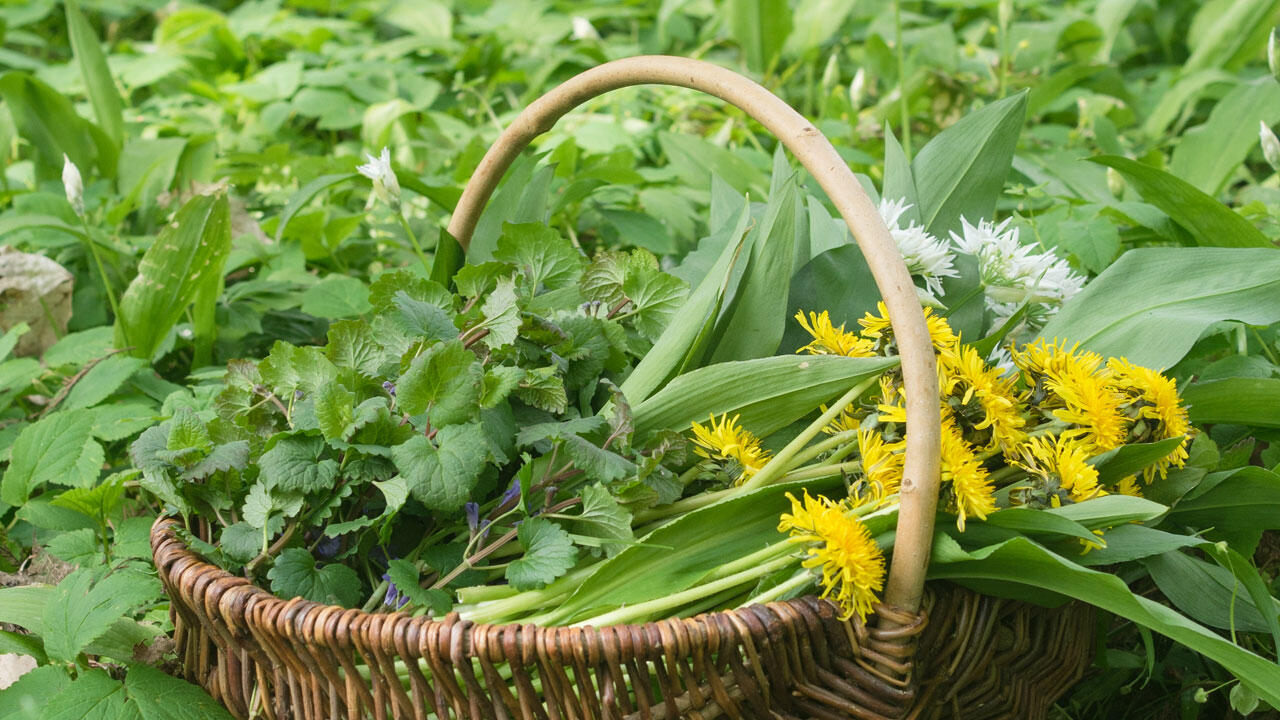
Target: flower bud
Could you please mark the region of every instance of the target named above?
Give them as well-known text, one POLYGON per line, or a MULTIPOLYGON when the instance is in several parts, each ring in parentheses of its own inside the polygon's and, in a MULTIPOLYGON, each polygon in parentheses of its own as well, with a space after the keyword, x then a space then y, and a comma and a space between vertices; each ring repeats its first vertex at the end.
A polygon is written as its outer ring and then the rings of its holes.
POLYGON ((820 84, 825 97, 835 85, 839 78, 839 69, 837 52, 833 52, 829 57, 825 67, 820 84))
POLYGON ((580 16, 576 16, 571 19, 572 27, 572 38, 577 41, 590 40, 598 40, 600 37, 597 31, 589 20, 585 17, 580 16))
POLYGON ((849 97, 851 105, 854 110, 861 108, 865 94, 866 74, 864 68, 859 68, 856 72, 849 88, 849 97))
POLYGON ((77 215, 83 217, 85 213, 85 208, 83 196, 83 183, 81 175, 76 165, 64 153, 64 167, 62 173, 62 179, 67 199, 75 211, 77 215))
POLYGON ((1267 50, 1268 65, 1271 73, 1276 80, 1280 83, 1280 39, 1277 38, 1277 28, 1273 28, 1270 33, 1267 50))
POLYGON ((401 189, 394 171, 391 167, 389 149, 385 146, 378 157, 366 154, 369 162, 356 168, 358 172, 372 181, 373 189, 377 197, 393 209, 398 211, 400 204, 400 197, 401 189))
POLYGON ((1114 168, 1108 167, 1106 170, 1106 180, 1108 189, 1113 196, 1120 199, 1123 195, 1125 187, 1125 181, 1119 172, 1114 168))
POLYGON ((1273 170, 1280 172, 1280 140, 1269 127, 1265 121, 1260 121, 1260 143, 1266 160, 1273 170))
POLYGON ((997 21, 1000 28, 1007 29, 1009 26, 1013 17, 1014 11, 1012 0, 1000 0, 998 4, 997 15, 997 21))

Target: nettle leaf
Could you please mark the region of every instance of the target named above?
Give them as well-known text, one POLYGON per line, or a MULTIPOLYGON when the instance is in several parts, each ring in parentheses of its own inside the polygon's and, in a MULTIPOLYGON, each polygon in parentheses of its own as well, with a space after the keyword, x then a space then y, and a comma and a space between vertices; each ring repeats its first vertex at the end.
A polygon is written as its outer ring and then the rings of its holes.
POLYGON ((116 620, 142 606, 156 601, 161 595, 160 586, 154 577, 134 570, 117 570, 97 580, 98 573, 85 568, 74 572, 63 580, 54 591, 44 612, 42 634, 45 641, 45 649, 50 658, 72 663, 84 647, 105 633, 116 620))
POLYGON ((183 407, 176 412, 169 424, 169 435, 166 442, 166 450, 173 453, 189 453, 198 456, 202 456, 210 451, 213 445, 204 422, 189 408, 183 407))
POLYGON ((523 401, 539 409, 554 413, 562 413, 566 410, 568 402, 563 380, 554 366, 530 369, 515 391, 516 396, 523 401))
POLYGON ((338 471, 338 463, 331 458, 321 459, 326 447, 323 438, 312 435, 281 435, 259 460, 260 478, 266 482, 268 489, 279 488, 288 491, 311 493, 333 487, 338 471))
POLYGON ((570 535, 555 522, 542 518, 526 519, 519 527, 517 537, 524 551, 522 556, 506 567, 506 576, 512 587, 520 591, 540 588, 553 581, 573 567, 577 558, 577 550, 570 535))
POLYGON ((438 431, 435 445, 423 435, 417 435, 392 449, 392 459, 408 486, 410 493, 429 509, 444 512, 457 511, 467 501, 489 456, 483 430, 479 422, 462 425, 450 425, 438 431))
POLYGON ((125 688, 143 720, 231 720, 231 716, 225 709, 198 686, 170 676, 145 664, 132 664, 124 681, 125 688))
POLYGON ((598 485, 591 485, 584 488, 582 492, 583 507, 580 516, 572 523, 572 529, 576 534, 599 538, 606 541, 602 545, 607 555, 612 556, 634 540, 631 514, 617 502, 609 491, 598 485))
POLYGON ((98 478, 105 458, 103 448, 92 438, 93 414, 86 410, 70 410, 55 413, 27 426, 19 433, 12 446, 11 462, 0 483, 0 501, 16 506, 24 504, 33 491, 48 483, 71 487, 90 487, 98 478))
POLYGON ((227 556, 239 562, 247 562, 255 557, 263 549, 263 535, 261 528, 257 528, 245 521, 241 521, 223 528, 219 536, 219 546, 227 556))
POLYGON ((632 303, 632 307, 627 314, 633 321, 637 331, 650 340, 656 340, 670 320, 682 305, 688 294, 688 286, 680 279, 654 268, 649 271, 629 273, 623 285, 623 290, 632 303))
POLYGON ((241 514, 243 520, 256 528, 268 530, 268 534, 274 534, 283 526, 282 517, 291 517, 301 510, 303 499, 302 494, 270 489, 261 478, 250 489, 246 495, 241 514))
POLYGON ((431 424, 437 427, 465 422, 473 417, 479 410, 481 389, 483 380, 483 369, 476 356, 456 338, 432 346, 413 360, 409 368, 399 379, 396 389, 399 408, 412 415, 428 412, 431 424))
POLYGON ((131 463, 143 473, 139 484, 143 489, 184 513, 189 512, 190 507, 181 495, 177 484, 169 474, 170 464, 160 457, 166 451, 169 431, 164 425, 158 425, 144 430, 130 446, 129 454, 131 463))
POLYGON ((250 449, 248 442, 243 440, 238 440, 217 445, 199 462, 192 466, 181 474, 180 479, 184 481, 193 481, 206 479, 219 472, 240 471, 247 467, 249 459, 250 449))
POLYGON ((272 591, 283 598, 302 597, 314 602, 353 607, 361 601, 361 582, 355 571, 345 565, 333 563, 317 569, 315 560, 307 549, 293 548, 283 551, 276 559, 272 568, 268 573, 272 591))
POLYGON ((508 366, 494 366, 485 368, 480 404, 482 409, 493 408, 506 399, 524 378, 526 374, 523 368, 508 366))
POLYGON ((319 389, 315 396, 315 411, 320 430, 325 440, 332 441, 346 441, 355 430, 355 416, 354 411, 355 395, 340 384, 332 383, 319 389))
POLYGON ((412 334, 442 341, 457 337, 458 331, 453 322, 453 315, 447 310, 435 304, 410 297, 405 292, 398 292, 392 300, 399 313, 399 318, 404 329, 412 334))
POLYGON ((634 475, 637 471, 635 464, 614 452, 604 449, 577 435, 569 435, 563 439, 563 448, 578 469, 582 470, 589 479, 605 482, 611 482, 634 475))
POLYGON ((309 393, 334 381, 337 376, 337 368, 326 356, 324 350, 315 346, 297 347, 278 340, 273 346, 268 356, 257 365, 262 383, 272 388, 278 397, 287 404, 296 390, 300 390, 305 393, 309 393))
POLYGON ((503 278, 498 281, 494 290, 490 293, 480 308, 485 319, 478 325, 489 331, 484 340, 485 344, 492 349, 497 350, 511 345, 516 339, 521 323, 520 311, 518 305, 518 295, 515 289, 514 278, 503 278))
POLYGON ((564 287, 576 281, 583 265, 583 258, 576 248, 557 231, 541 223, 504 223, 502 235, 498 240, 494 256, 497 260, 511 263, 520 268, 528 281, 527 285, 535 292, 544 285, 548 290, 564 287))

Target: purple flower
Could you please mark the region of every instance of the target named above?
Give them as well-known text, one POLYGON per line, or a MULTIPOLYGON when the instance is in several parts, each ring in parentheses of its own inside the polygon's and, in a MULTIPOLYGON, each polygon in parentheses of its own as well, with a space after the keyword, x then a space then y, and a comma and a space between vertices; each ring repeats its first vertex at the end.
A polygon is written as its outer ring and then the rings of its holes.
POLYGON ((341 545, 341 537, 326 537, 318 542, 315 547, 315 551, 318 556, 323 559, 331 559, 339 552, 341 545))
POLYGON ((513 478, 510 486, 504 493, 499 502, 499 507, 504 506, 510 502, 516 500, 520 494, 520 484, 518 478, 513 478))
POLYGON ((409 602, 409 598, 400 593, 395 583, 390 580, 389 574, 384 573, 381 578, 389 583, 384 598, 384 605, 395 607, 397 609, 401 608, 409 602))
POLYGON ((396 388, 395 383, 388 380, 383 382, 382 385, 383 388, 390 396, 395 397, 396 393, 396 388))
POLYGON ((479 526, 479 507, 477 503, 473 502, 466 502, 464 506, 468 527, 472 533, 476 532, 479 526))
POLYGON ((294 397, 295 401, 302 400, 304 396, 304 391, 300 390, 295 390, 294 397))

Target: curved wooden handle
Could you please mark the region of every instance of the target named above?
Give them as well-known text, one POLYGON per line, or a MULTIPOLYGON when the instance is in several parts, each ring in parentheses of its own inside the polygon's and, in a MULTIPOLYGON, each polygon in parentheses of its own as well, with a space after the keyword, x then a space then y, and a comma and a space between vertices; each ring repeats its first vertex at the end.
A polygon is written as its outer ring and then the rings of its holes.
POLYGON ((939 395, 933 348, 915 288, 903 259, 876 208, 829 141, 788 104, 758 84, 734 72, 705 62, 672 56, 641 56, 613 61, 577 75, 539 98, 518 115, 485 155, 463 192, 447 230, 466 249, 483 209, 505 171, 532 139, 550 129, 559 118, 589 99, 618 88, 644 84, 664 84, 700 90, 737 106, 779 138, 821 185, 846 222, 863 253, 890 314, 899 350, 907 395, 906 417, 910 431, 907 442, 899 524, 884 603, 911 612, 918 610, 929 559, 939 483, 940 426, 939 395))

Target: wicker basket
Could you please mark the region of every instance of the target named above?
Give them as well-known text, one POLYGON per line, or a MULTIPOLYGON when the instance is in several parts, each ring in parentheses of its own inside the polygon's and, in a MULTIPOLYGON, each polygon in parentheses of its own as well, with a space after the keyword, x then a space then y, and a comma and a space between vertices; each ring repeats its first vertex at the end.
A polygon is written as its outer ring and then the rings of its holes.
POLYGON ((478 625, 450 616, 438 621, 325 606, 295 598, 286 602, 202 560, 179 539, 174 520, 162 518, 152 528, 153 555, 172 605, 176 645, 185 673, 241 718, 388 718, 587 720, 618 718, 930 718, 1037 718, 1081 674, 1092 655, 1092 612, 1075 603, 1053 610, 986 597, 951 585, 924 587, 938 491, 939 421, 933 349, 910 276, 875 207, 828 141, 792 108, 757 84, 735 73, 704 62, 672 57, 639 57, 614 61, 574 77, 525 109, 487 153, 459 201, 448 230, 465 249, 488 197, 518 153, 568 111, 602 92, 636 84, 668 84, 703 90, 739 107, 776 135, 823 187, 857 239, 891 315, 908 389, 908 441, 897 536, 884 602, 867 621, 841 621, 830 602, 806 598, 641 625, 559 628, 478 625))

